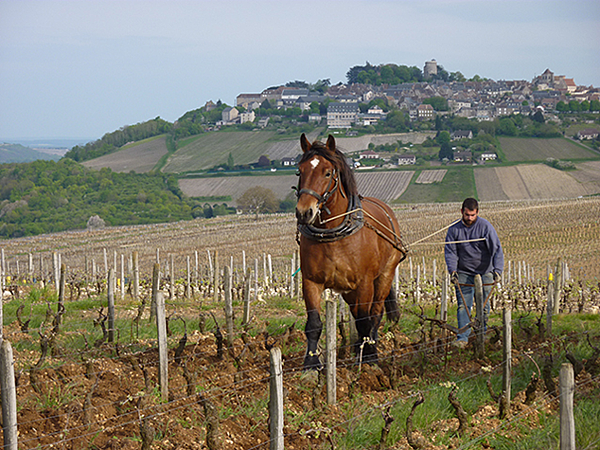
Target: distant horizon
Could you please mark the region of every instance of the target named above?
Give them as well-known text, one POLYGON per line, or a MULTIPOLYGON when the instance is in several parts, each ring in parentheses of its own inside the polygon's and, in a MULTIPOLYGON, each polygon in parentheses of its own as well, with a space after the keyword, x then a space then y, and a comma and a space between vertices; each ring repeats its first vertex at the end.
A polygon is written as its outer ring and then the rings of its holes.
POLYGON ((120 127, 144 122, 158 116, 170 122, 212 100, 234 105, 237 95, 296 80, 312 83, 324 79, 345 83, 347 70, 358 65, 392 63, 423 68, 425 62, 434 59, 449 72, 459 71, 468 79, 476 75, 496 80, 530 80, 548 68, 556 74, 573 78, 578 85, 600 85, 600 6, 599 0, 403 0, 309 0, 287 1, 263 0, 155 0, 142 3, 138 0, 2 0, 0 4, 0 135, 10 141, 55 139, 94 140, 120 127))

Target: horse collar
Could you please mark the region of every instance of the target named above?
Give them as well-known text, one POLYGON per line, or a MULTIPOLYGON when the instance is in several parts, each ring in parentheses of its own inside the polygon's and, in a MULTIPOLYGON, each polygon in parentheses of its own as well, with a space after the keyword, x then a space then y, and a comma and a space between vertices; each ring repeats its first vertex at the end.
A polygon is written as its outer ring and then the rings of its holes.
POLYGON ((354 195, 349 198, 348 205, 348 209, 343 222, 339 226, 332 228, 319 228, 312 225, 304 225, 298 224, 298 231, 304 236, 314 241, 321 242, 333 242, 342 239, 355 233, 361 229, 365 223, 362 208, 361 200, 359 195, 354 195))

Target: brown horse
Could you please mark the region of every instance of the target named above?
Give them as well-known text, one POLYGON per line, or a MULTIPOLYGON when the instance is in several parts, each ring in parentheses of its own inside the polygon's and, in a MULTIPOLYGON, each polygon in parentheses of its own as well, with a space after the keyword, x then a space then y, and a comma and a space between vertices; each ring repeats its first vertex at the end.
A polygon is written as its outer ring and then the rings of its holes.
POLYGON ((345 155, 336 148, 335 140, 330 134, 325 145, 317 140, 311 144, 303 133, 300 140, 303 156, 299 164, 296 214, 298 225, 303 292, 307 313, 307 321, 305 329, 307 340, 307 351, 304 362, 304 369, 318 369, 322 367, 316 347, 322 331, 320 315, 321 296, 324 289, 331 289, 341 294, 350 307, 360 337, 354 347, 365 362, 377 361, 376 341, 378 328, 385 308, 389 319, 398 320, 399 313, 392 285, 396 267, 405 257, 407 252, 400 239, 399 226, 392 210, 383 202, 374 198, 359 197, 354 176, 346 161, 345 155))

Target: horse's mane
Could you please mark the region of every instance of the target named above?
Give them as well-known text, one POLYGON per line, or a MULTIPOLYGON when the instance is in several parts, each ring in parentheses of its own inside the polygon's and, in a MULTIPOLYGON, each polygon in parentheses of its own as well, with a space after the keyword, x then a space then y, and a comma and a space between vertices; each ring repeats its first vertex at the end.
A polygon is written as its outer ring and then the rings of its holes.
POLYGON ((340 151, 336 147, 334 152, 331 152, 321 141, 315 141, 309 150, 304 153, 300 163, 302 163, 310 159, 315 156, 320 156, 326 159, 333 164, 336 169, 340 174, 341 182, 344 188, 345 193, 349 196, 359 195, 354 174, 346 161, 346 156, 340 151))

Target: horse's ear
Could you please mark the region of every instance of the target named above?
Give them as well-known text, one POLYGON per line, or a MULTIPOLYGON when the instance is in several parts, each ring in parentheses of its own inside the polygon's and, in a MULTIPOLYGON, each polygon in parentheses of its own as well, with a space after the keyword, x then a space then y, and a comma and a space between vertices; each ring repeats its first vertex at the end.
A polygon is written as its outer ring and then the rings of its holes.
POLYGON ((307 152, 311 147, 311 145, 307 138, 305 134, 303 133, 301 136, 300 141, 303 152, 307 152))
POLYGON ((326 147, 331 153, 335 153, 336 149, 336 145, 334 137, 331 135, 329 135, 326 143, 326 147))

